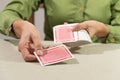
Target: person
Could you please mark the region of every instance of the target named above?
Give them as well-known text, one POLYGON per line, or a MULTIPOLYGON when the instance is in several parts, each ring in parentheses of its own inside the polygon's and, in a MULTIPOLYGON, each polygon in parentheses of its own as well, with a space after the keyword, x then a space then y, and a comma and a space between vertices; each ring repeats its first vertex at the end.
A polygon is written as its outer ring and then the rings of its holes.
POLYGON ((0 32, 8 36, 13 35, 17 36, 17 38, 20 38, 19 45, 18 43, 19 50, 23 56, 23 57, 25 60, 26 61, 32 61, 36 60, 35 56, 32 54, 34 50, 40 52, 41 49, 43 49, 42 46, 40 35, 39 31, 38 30, 32 23, 28 22, 29 19, 33 12, 37 10, 39 6, 40 3, 44 3, 45 15, 45 25, 44 29, 45 33, 45 40, 53 40, 53 34, 52 30, 53 26, 60 24, 63 24, 64 22, 71 23, 79 23, 79 25, 75 26, 72 31, 84 29, 88 31, 89 35, 90 35, 93 42, 110 43, 120 43, 120 0, 12 0, 5 8, 0 14, 0 32))

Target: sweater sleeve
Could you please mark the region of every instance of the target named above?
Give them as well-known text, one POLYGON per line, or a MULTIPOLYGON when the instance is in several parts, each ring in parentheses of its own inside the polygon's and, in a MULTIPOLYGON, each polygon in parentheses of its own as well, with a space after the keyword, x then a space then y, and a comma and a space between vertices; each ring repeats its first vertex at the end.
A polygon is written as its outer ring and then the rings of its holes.
POLYGON ((94 37, 92 38, 93 42, 97 42, 108 43, 120 43, 120 0, 116 0, 118 1, 114 3, 111 7, 111 19, 109 24, 106 24, 106 26, 108 26, 110 31, 109 35, 105 38, 100 38, 94 37))
POLYGON ((29 20, 29 19, 33 12, 37 10, 39 5, 41 1, 42 0, 13 0, 8 4, 7 5, 1 13, 0 11, 0 32, 4 34, 9 36, 10 35, 12 34, 11 29, 13 27, 11 27, 14 21, 17 20, 23 19, 24 20, 29 20))
POLYGON ((106 40, 106 43, 120 43, 120 0, 118 0, 114 5, 112 8, 112 17, 110 25, 106 25, 108 26, 110 30, 110 34, 108 36, 106 40))

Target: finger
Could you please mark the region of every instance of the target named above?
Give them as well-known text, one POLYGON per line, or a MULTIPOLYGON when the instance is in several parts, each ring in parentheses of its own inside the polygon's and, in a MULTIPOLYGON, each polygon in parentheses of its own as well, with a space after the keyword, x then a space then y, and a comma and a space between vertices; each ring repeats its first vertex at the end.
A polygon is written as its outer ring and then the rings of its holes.
POLYGON ((76 31, 81 30, 81 28, 82 24, 80 23, 76 25, 72 28, 72 31, 76 31))
POLYGON ((69 23, 65 22, 64 21, 64 25, 69 23))
POLYGON ((28 48, 29 52, 33 54, 33 52, 35 52, 39 55, 42 55, 43 53, 41 49, 37 49, 37 50, 34 49, 35 47, 33 43, 29 42, 28 43, 28 47, 25 48, 28 48))
POLYGON ((38 53, 36 54, 42 55, 43 54, 42 51, 43 50, 41 42, 40 36, 37 36, 36 35, 32 36, 32 38, 33 44, 30 44, 31 47, 35 49, 34 50, 38 53))
POLYGON ((18 47, 18 48, 21 53, 22 48, 25 48, 23 47, 28 48, 29 48, 29 41, 27 37, 25 37, 21 36, 21 38, 19 42, 18 47))
POLYGON ((80 23, 76 25, 72 28, 72 31, 78 31, 83 29, 86 30, 88 29, 88 25, 85 23, 80 23))
POLYGON ((37 60, 35 56, 33 54, 29 53, 30 52, 26 49, 22 49, 21 52, 24 59, 24 60, 28 62, 35 61, 37 60))
POLYGON ((29 42, 27 38, 26 39, 22 38, 21 38, 18 45, 18 48, 22 55, 25 61, 36 61, 37 60, 35 56, 32 54, 31 55, 31 50, 29 46, 29 42))
POLYGON ((89 37, 93 37, 95 34, 95 30, 90 28, 88 31, 88 34, 91 36, 89 37))
POLYGON ((36 52, 38 56, 41 56, 43 53, 43 51, 41 50, 37 50, 36 52))
POLYGON ((19 50, 21 53, 25 61, 36 61, 36 57, 32 54, 30 52, 27 46, 26 48, 24 44, 19 44, 19 50))

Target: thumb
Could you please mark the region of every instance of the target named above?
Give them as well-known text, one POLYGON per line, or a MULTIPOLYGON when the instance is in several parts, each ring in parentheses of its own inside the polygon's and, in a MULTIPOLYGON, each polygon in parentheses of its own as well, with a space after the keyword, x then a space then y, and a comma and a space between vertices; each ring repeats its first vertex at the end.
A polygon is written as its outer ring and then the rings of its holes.
POLYGON ((38 55, 41 55, 42 54, 42 50, 43 50, 41 41, 40 36, 35 36, 37 37, 33 36, 32 37, 32 41, 33 43, 29 45, 35 50, 36 53, 37 51, 38 55))
POLYGON ((92 37, 95 35, 95 30, 93 29, 88 29, 87 31, 91 38, 92 37))

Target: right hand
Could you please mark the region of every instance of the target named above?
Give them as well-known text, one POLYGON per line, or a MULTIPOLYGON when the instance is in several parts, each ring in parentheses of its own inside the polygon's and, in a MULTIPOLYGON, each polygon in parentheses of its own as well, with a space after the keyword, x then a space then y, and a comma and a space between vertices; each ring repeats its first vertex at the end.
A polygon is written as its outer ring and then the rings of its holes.
POLYGON ((34 25, 27 21, 20 20, 16 20, 15 22, 14 20, 13 27, 13 31, 15 32, 16 36, 20 38, 20 40, 18 46, 19 50, 21 53, 25 61, 31 61, 29 62, 34 61, 36 61, 37 60, 35 56, 33 54, 34 51, 38 51, 39 53, 39 50, 42 50, 42 46, 41 41, 40 34, 38 30, 34 25))

